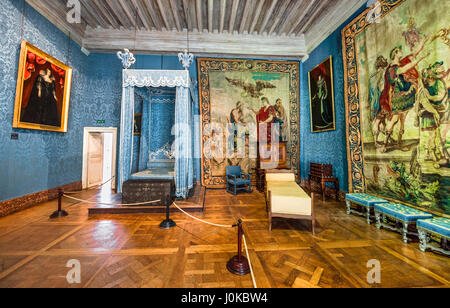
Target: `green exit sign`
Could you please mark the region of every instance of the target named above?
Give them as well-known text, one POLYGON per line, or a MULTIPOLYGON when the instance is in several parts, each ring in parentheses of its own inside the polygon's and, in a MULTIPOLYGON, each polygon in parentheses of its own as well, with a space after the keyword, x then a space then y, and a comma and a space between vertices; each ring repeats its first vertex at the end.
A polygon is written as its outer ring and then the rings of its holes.
POLYGON ((97 124, 105 124, 105 120, 97 120, 97 124))

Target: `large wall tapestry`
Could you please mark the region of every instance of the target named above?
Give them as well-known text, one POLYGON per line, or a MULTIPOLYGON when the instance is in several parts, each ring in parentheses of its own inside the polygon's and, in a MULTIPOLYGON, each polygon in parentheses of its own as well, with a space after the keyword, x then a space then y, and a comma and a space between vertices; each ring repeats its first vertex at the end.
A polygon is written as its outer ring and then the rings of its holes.
MULTIPOLYGON (((210 143, 219 135, 224 135, 229 123, 257 127, 258 119, 268 118, 278 125, 279 144, 286 144, 288 167, 299 171, 299 62, 268 61, 235 59, 218 59, 198 58, 198 66, 200 86, 200 101, 202 121, 202 184, 207 187, 216 188, 221 188, 225 187, 226 166, 235 165, 241 166, 244 172, 253 174, 256 167, 256 159, 250 155, 249 142, 245 139, 245 153, 244 157, 237 155, 209 155, 208 150, 210 143), (264 118, 264 112, 272 114, 264 118)), ((222 149, 214 149, 211 151, 227 153, 225 140, 222 149)), ((268 129, 267 134, 273 131, 268 129)))
POLYGON ((348 152, 350 189, 354 192, 366 192, 402 202, 439 215, 450 215, 450 161, 449 150, 450 144, 449 127, 448 92, 450 84, 450 25, 448 17, 450 10, 450 2, 438 0, 391 0, 378 2, 343 29, 343 48, 344 54, 348 152))
POLYGON ((18 74, 13 127, 62 132, 67 132, 67 126, 72 72, 71 68, 27 42, 23 41, 22 43, 18 74))

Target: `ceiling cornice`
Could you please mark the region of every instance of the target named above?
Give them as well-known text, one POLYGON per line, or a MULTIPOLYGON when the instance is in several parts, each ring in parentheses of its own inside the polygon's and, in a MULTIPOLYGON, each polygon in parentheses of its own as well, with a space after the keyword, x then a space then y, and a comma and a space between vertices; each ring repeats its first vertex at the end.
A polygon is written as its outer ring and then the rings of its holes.
MULTIPOLYGON (((243 35, 193 32, 189 34, 189 52, 197 54, 227 54, 236 56, 241 55, 254 55, 279 58, 280 57, 288 57, 296 59, 301 58, 306 55, 306 48, 304 36, 298 37, 286 37, 254 35, 243 35)), ((187 32, 147 31, 143 32, 139 31, 119 30, 87 29, 82 42, 84 47, 92 51, 113 49, 114 50, 122 49, 125 46, 139 53, 140 52, 150 51, 158 53, 177 52, 187 48, 187 32)))

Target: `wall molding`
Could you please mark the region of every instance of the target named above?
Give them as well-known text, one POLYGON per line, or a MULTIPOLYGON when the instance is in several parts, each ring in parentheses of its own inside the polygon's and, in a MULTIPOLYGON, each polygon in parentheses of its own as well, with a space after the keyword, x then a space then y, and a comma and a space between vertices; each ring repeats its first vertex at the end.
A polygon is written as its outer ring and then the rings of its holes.
POLYGON ((71 191, 77 191, 82 189, 82 182, 80 181, 65 185, 34 193, 13 199, 5 201, 0 202, 0 218, 26 209, 47 201, 55 200, 58 196, 58 191, 60 188, 64 190, 71 191))

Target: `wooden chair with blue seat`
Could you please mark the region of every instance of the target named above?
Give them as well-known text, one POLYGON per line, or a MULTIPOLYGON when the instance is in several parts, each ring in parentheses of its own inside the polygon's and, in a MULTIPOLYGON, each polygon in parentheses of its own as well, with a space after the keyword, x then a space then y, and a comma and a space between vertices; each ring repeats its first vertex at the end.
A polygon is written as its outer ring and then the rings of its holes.
POLYGON ((251 175, 246 173, 243 173, 241 167, 239 166, 229 166, 226 168, 227 186, 227 192, 232 193, 237 196, 237 192, 241 190, 248 191, 246 192, 251 193, 252 189, 251 188, 251 175))

